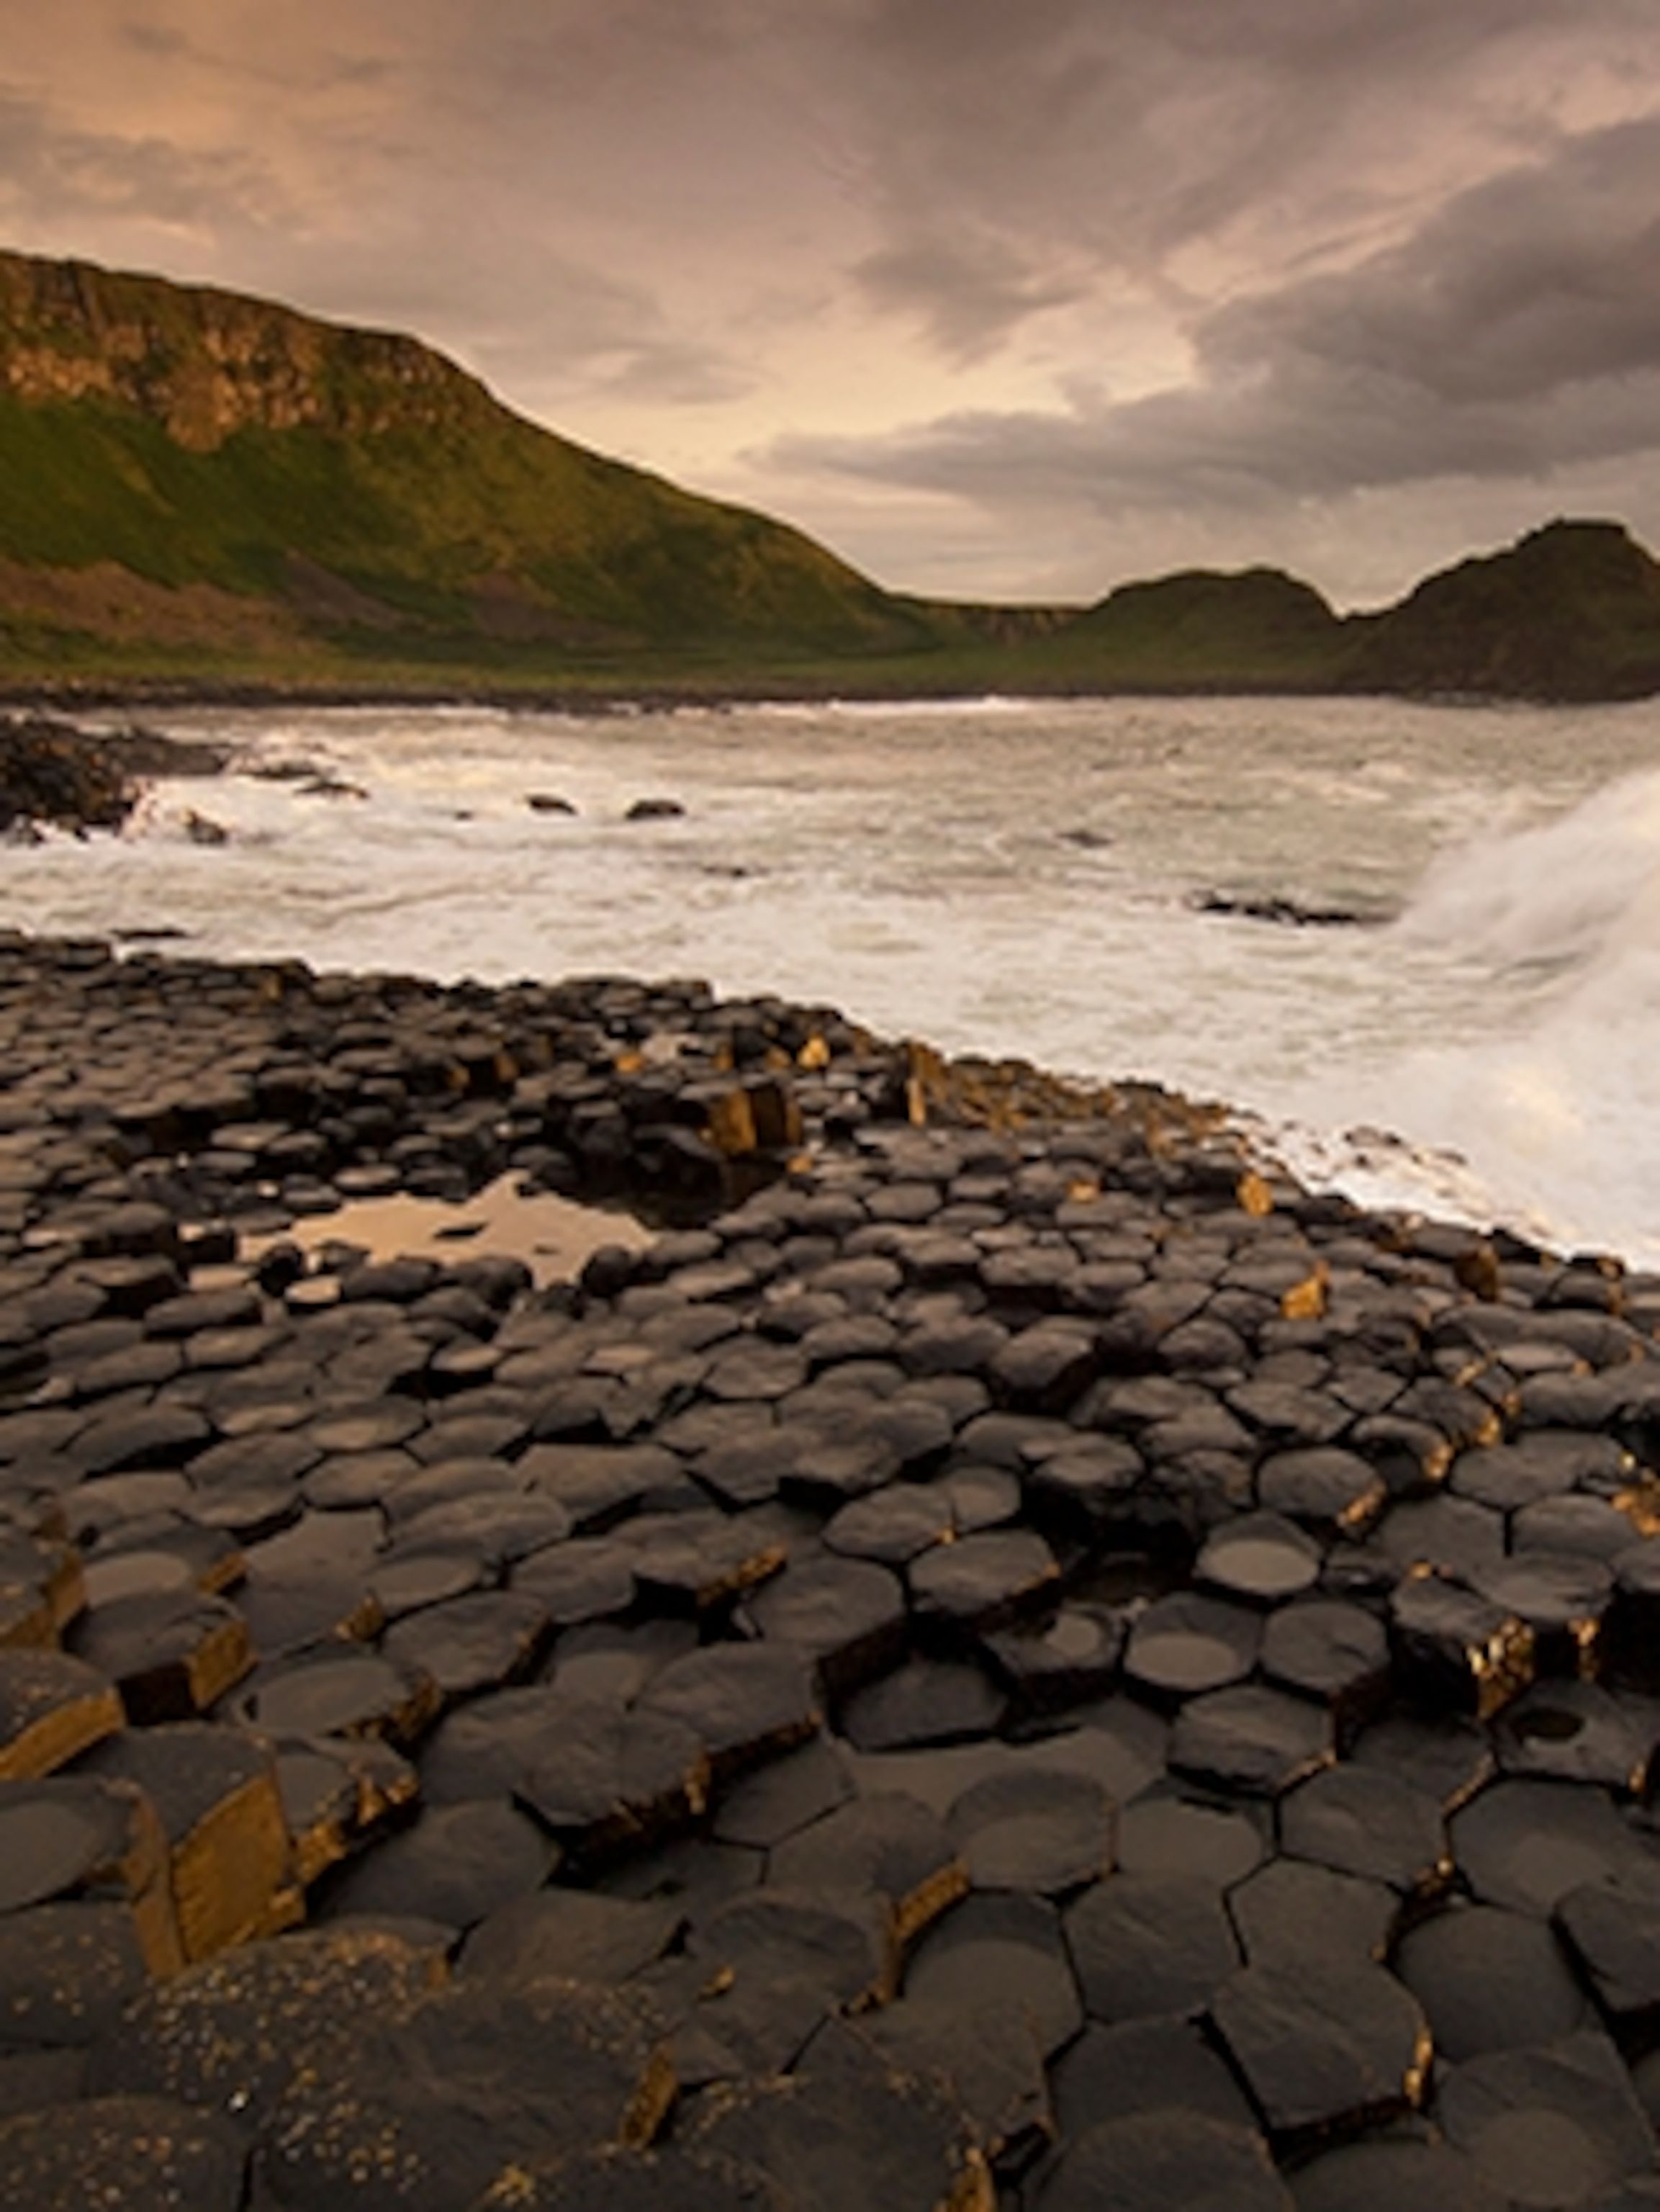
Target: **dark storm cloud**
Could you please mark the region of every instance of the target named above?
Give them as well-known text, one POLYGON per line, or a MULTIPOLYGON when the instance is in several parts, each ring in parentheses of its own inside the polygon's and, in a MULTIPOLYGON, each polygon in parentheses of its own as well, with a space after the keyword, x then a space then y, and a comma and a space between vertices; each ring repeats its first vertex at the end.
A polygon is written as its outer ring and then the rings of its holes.
POLYGON ((998 509, 1069 500, 1103 510, 1171 501, 1230 509, 1455 477, 1512 477, 1542 483, 1572 465, 1660 448, 1660 123, 1642 123, 1578 138, 1459 196, 1429 217, 1409 240, 1346 270, 1245 296, 1196 319, 1191 333, 1197 369, 1181 384, 1125 404, 1083 400, 1067 411, 949 414, 926 426, 870 442, 789 441, 776 450, 782 465, 825 467, 964 495, 998 509))

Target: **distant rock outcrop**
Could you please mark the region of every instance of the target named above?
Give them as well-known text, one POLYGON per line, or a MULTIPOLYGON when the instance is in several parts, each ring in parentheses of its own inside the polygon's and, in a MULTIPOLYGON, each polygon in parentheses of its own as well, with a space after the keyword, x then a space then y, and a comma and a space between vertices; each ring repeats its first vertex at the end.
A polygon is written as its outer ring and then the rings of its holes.
POLYGON ((167 738, 156 732, 135 730, 115 735, 85 731, 52 717, 0 717, 0 831, 15 831, 24 824, 51 823, 79 830, 119 828, 132 808, 142 781, 154 777, 213 775, 223 767, 226 757, 215 748, 167 738))

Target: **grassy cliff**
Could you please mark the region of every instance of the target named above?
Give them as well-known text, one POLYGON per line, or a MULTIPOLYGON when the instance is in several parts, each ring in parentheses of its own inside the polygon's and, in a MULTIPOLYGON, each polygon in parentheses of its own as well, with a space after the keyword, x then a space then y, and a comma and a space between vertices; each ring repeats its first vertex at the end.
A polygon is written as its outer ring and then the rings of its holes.
POLYGON ((1309 586, 1274 570, 1194 571, 1125 586, 1085 609, 954 606, 886 592, 796 530, 593 453, 512 414, 473 377, 409 337, 340 327, 242 295, 0 252, 0 687, 273 686, 349 691, 1376 691, 1566 698, 1625 697, 1660 690, 1660 568, 1615 523, 1555 523, 1498 556, 1460 563, 1382 613, 1342 618, 1309 586))

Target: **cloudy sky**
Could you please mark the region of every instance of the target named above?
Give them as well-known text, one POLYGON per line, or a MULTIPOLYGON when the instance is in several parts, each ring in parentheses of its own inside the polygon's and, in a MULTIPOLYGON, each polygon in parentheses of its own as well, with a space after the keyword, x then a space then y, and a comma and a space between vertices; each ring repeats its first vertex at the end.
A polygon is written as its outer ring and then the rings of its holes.
POLYGON ((973 596, 1091 599, 1125 575, 1264 560, 1296 568, 1345 605, 1384 599, 1427 568, 1560 514, 1617 514, 1660 544, 1660 0, 0 0, 0 243, 268 293, 318 313, 412 329, 463 360, 518 409, 589 444, 795 520, 893 586, 973 596))

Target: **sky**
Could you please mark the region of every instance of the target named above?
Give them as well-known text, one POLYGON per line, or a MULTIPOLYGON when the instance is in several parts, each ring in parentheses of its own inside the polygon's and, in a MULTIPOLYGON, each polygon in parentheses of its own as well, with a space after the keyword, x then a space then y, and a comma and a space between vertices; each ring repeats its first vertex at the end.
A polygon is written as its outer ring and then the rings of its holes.
POLYGON ((1288 566, 1344 606, 1383 603, 1427 570, 1563 514, 1615 515, 1660 547, 1660 0, 0 0, 0 244, 260 293, 329 317, 413 331, 466 364, 515 409, 590 446, 796 522, 891 587, 975 599, 1092 600, 1124 579, 1189 566, 1288 566))

